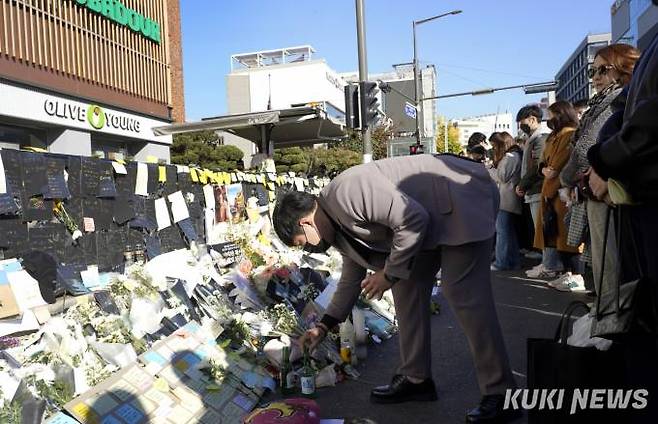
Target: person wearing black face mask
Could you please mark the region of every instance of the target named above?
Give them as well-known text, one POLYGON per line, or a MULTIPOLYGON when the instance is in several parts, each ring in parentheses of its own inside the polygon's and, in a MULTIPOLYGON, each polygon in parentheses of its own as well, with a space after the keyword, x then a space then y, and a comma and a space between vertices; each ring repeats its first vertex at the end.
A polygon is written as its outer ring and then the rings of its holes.
MULTIPOLYGON (((521 178, 516 188, 516 194, 523 199, 528 206, 532 220, 531 229, 537 228, 541 203, 541 191, 544 178, 538 167, 545 145, 547 134, 543 133, 541 125, 543 113, 540 107, 536 105, 529 105, 520 109, 516 118, 520 130, 529 135, 523 147, 521 178)), ((537 266, 527 271, 527 275, 532 278, 538 278, 555 277, 563 266, 560 262, 558 253, 554 248, 546 247, 542 252, 542 262, 537 266)), ((531 239, 530 246, 534 245, 531 239)))
POLYGON ((515 387, 491 292, 490 258, 492 249, 496 214, 499 208, 499 191, 485 167, 475 161, 452 155, 433 155, 425 154, 385 159, 352 167, 334 178, 318 196, 294 191, 279 195, 273 214, 273 227, 282 243, 312 251, 320 251, 331 245, 343 255, 343 266, 337 288, 320 322, 301 337, 299 342, 312 349, 340 322, 346 319, 362 292, 368 298, 380 299, 386 290, 392 290, 398 320, 401 363, 391 383, 372 389, 370 400, 374 403, 393 403, 436 400, 437 396, 431 370, 430 298, 439 268, 442 273, 442 292, 454 311, 468 339, 475 364, 482 397, 481 404, 467 414, 467 422, 504 422, 517 416, 519 411, 503 409, 505 390, 515 387), (367 270, 376 271, 368 275, 367 270))

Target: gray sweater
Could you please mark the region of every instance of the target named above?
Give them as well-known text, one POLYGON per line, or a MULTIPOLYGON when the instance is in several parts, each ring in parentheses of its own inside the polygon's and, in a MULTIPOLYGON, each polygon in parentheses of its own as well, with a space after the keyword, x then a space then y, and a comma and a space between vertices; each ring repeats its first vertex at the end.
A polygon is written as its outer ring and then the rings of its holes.
POLYGON ((516 148, 508 151, 495 169, 492 175, 498 186, 500 195, 500 210, 516 214, 522 214, 522 199, 516 195, 515 188, 518 184, 521 178, 522 154, 520 148, 516 148))

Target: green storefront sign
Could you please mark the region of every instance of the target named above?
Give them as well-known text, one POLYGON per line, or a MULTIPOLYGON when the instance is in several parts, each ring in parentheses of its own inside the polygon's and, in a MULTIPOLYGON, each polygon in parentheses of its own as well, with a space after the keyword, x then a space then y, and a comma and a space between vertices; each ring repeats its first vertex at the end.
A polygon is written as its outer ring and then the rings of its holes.
POLYGON ((128 8, 118 0, 73 0, 78 4, 113 21, 119 25, 126 26, 136 33, 139 33, 145 37, 159 44, 161 40, 160 33, 160 24, 144 16, 140 13, 132 9, 128 8))

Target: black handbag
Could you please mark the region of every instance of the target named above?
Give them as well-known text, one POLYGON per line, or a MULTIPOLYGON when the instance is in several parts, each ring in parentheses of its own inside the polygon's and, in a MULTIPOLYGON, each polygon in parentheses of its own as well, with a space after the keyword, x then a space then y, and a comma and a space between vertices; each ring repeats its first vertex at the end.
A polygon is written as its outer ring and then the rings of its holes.
POLYGON ((528 410, 528 423, 561 423, 574 422, 583 423, 595 419, 604 419, 616 414, 614 410, 581 410, 571 415, 571 403, 574 389, 614 389, 624 385, 624 368, 619 366, 622 360, 622 351, 614 344, 608 351, 601 351, 593 347, 572 346, 567 344, 573 311, 579 308, 589 311, 589 307, 584 302, 576 301, 569 304, 562 315, 554 337, 549 339, 531 338, 527 339, 527 388, 538 390, 541 396, 542 389, 564 389, 562 404, 555 405, 555 410, 548 407, 540 409, 539 404, 528 410))
MULTIPOLYGON (((619 218, 619 224, 617 228, 617 241, 620 265, 624 255, 631 253, 634 257, 635 265, 638 277, 622 283, 623 276, 619 273, 614 291, 602 293, 605 258, 612 209, 609 207, 606 219, 606 225, 604 238, 602 264, 597 291, 596 312, 592 325, 591 336, 616 340, 620 340, 640 334, 656 334, 656 313, 653 305, 650 281, 644 277, 642 265, 639 260, 639 250, 632 230, 627 228, 625 233, 622 227, 623 220, 619 218), (620 241, 623 236, 629 236, 633 252, 623 252, 620 241)), ((623 207, 618 207, 618 214, 623 213, 623 207)))
POLYGON ((543 233, 545 242, 558 236, 558 218, 557 213, 554 208, 550 199, 546 201, 546 206, 543 211, 543 233))

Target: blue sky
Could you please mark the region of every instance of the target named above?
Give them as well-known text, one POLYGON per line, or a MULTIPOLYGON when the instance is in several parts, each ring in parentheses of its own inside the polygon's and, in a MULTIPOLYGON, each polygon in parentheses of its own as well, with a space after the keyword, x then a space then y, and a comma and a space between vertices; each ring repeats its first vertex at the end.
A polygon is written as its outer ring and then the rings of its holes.
MULTIPOLYGON (((369 72, 389 72, 392 64, 412 61, 412 21, 460 8, 464 13, 425 24, 418 28, 418 45, 420 65, 435 64, 438 76, 437 89, 439 95, 491 87, 497 87, 551 80, 559 68, 588 33, 608 32, 610 28, 610 0, 366 0, 366 23, 369 72)), ((213 1, 181 0, 185 95, 187 121, 226 113, 225 76, 230 72, 230 54, 309 44, 338 72, 357 70, 355 0, 314 1, 284 0, 221 0, 213 1)), ((520 89, 490 95, 443 100, 437 103, 438 113, 451 118, 456 118, 508 110, 515 112, 519 107, 542 97, 525 95, 520 89)))

